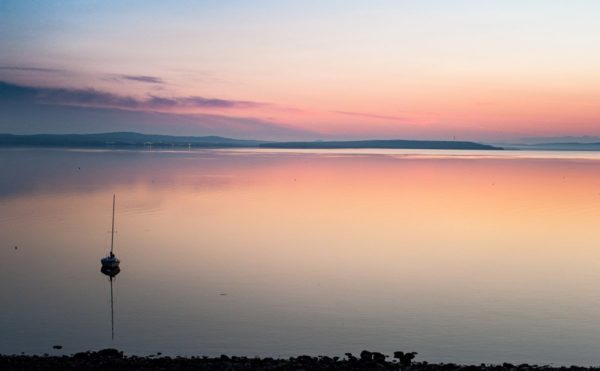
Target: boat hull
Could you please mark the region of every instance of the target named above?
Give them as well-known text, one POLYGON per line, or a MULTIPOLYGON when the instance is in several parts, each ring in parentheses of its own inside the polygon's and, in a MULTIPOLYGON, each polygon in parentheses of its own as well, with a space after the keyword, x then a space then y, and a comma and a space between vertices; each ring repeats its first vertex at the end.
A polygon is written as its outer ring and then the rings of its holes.
POLYGON ((117 258, 113 256, 109 256, 102 259, 101 260, 102 267, 111 268, 115 268, 119 266, 120 262, 117 258))
POLYGON ((117 265, 117 267, 108 267, 102 266, 101 271, 101 273, 111 278, 115 277, 116 275, 120 273, 120 269, 117 265))

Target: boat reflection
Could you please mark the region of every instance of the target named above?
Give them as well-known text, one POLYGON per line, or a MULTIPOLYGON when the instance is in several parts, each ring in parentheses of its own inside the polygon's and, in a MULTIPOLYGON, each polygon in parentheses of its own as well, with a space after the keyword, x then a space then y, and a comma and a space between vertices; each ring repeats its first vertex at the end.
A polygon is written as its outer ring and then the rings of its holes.
POLYGON ((110 285, 110 296, 111 318, 111 339, 115 340, 114 339, 114 308, 113 285, 113 281, 120 272, 120 269, 117 265, 116 267, 102 266, 101 273, 109 277, 110 285))

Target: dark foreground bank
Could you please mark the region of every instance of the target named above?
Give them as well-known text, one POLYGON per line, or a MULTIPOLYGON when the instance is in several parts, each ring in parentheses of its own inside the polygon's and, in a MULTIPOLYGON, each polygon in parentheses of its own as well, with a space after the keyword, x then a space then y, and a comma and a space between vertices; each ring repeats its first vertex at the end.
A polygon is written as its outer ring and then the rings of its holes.
POLYGON ((159 354, 147 357, 127 356, 115 349, 106 349, 96 352, 87 352, 79 353, 69 356, 36 356, 14 355, 0 355, 0 370, 160 370, 308 370, 397 370, 408 371, 431 370, 460 370, 464 371, 479 370, 600 370, 599 368, 575 367, 556 367, 529 365, 525 364, 517 365, 506 363, 499 365, 483 365, 431 364, 423 361, 417 362, 414 359, 416 353, 395 352, 393 357, 376 352, 363 351, 358 356, 347 353, 344 358, 323 356, 316 357, 302 356, 285 359, 233 357, 223 355, 215 358, 203 357, 164 357, 159 354))

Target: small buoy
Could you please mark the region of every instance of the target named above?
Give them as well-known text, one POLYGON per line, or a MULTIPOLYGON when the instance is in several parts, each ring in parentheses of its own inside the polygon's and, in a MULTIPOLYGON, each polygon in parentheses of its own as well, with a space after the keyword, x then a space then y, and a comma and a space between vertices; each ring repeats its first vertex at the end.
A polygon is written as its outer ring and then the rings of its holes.
POLYGON ((14 247, 14 250, 17 250, 18 248, 18 247, 16 244, 14 247))

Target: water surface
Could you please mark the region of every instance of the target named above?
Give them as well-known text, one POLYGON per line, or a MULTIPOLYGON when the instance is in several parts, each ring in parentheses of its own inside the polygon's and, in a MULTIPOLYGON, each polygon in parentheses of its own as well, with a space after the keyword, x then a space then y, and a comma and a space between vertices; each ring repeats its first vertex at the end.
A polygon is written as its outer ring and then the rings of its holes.
POLYGON ((0 353, 53 353, 52 344, 64 345, 63 353, 113 346, 132 354, 215 355, 222 354, 280 356, 307 354, 341 355, 366 349, 390 353, 396 350, 418 351, 420 360, 453 362, 504 362, 600 364, 600 157, 594 153, 361 150, 344 151, 276 150, 120 151, 44 149, 0 149, 0 293, 0 353), (110 339, 109 280, 99 272, 99 260, 110 248, 111 194, 117 193, 116 252, 123 264, 115 283, 115 340, 110 339))

